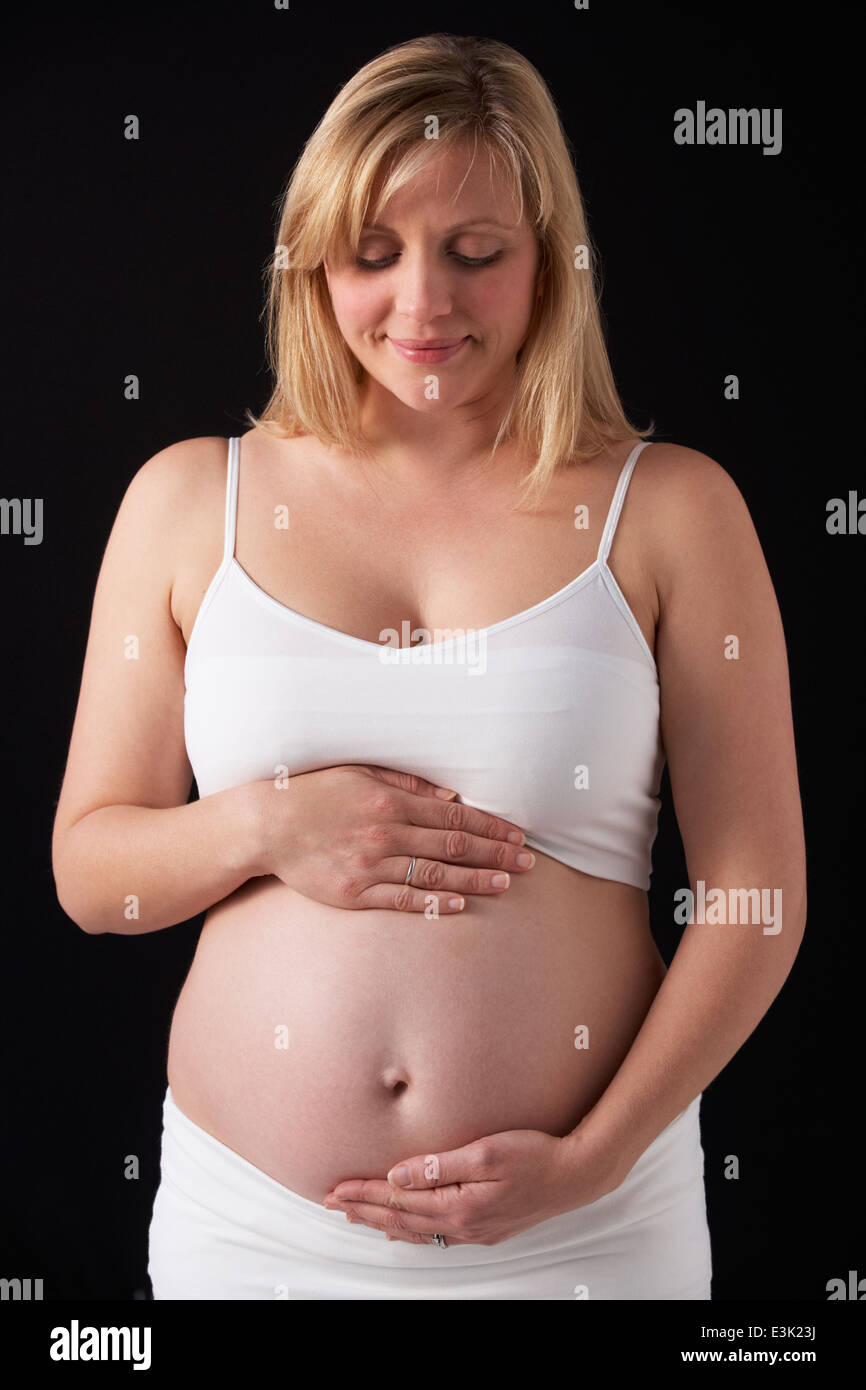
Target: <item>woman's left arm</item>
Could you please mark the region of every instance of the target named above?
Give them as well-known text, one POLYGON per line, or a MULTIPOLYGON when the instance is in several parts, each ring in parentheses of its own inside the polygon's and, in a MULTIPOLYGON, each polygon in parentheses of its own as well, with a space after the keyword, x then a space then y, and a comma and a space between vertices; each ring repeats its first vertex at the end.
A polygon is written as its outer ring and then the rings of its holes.
POLYGON ((641 510, 642 534, 658 594, 659 615, 656 650, 661 699, 661 726, 677 819, 685 850, 690 888, 698 905, 701 883, 708 902, 703 922, 698 909, 685 929, 666 976, 627 1055, 601 1097, 565 1142, 579 1165, 589 1155, 604 1156, 621 1181, 650 1143, 720 1072, 759 1023, 783 985, 801 944, 806 918, 806 866, 785 640, 777 601, 758 537, 741 493, 725 470, 707 456, 672 445, 645 455, 646 466, 656 451, 655 478, 647 471, 643 496, 653 490, 653 505, 641 510), (710 906, 713 889, 724 905, 715 922, 710 906))

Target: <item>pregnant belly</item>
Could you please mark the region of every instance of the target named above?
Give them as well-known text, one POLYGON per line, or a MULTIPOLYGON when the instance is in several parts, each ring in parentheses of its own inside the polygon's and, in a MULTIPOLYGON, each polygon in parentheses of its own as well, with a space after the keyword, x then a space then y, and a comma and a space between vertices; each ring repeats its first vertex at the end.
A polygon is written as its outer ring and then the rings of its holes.
POLYGON ((273 878, 254 879, 208 912, 191 969, 174 1011, 169 1047, 168 1078, 176 1104, 189 1118, 269 1175, 309 1200, 320 1201, 336 1182, 355 1177, 383 1178, 398 1159, 455 1148, 502 1129, 531 1128, 562 1136, 570 1131, 594 1103, 620 1065, 664 976, 664 966, 649 933, 646 894, 633 887, 590 877, 538 853, 535 867, 497 898, 468 895, 463 913, 434 919, 391 911, 347 911, 312 902, 273 878))

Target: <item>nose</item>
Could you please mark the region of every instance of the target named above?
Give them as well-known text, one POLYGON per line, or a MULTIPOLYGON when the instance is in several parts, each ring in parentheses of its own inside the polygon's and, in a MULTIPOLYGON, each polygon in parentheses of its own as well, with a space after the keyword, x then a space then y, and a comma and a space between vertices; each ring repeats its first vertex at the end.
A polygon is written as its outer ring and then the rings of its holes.
POLYGON ((434 252, 416 248, 402 251, 396 270, 395 311, 408 322, 423 325, 450 314, 453 304, 453 282, 449 269, 440 262, 434 252))

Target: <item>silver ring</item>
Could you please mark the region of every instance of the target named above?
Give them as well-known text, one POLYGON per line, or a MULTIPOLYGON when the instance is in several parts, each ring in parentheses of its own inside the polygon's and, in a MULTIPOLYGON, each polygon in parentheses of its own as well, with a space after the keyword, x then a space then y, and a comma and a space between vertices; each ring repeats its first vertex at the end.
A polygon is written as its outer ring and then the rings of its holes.
POLYGON ((432 1238, 432 1243, 442 1249, 448 1248, 446 1240, 444 1236, 440 1234, 434 1234, 432 1238))
POLYGON ((411 882, 411 878, 416 862, 416 857, 412 856, 404 883, 408 884, 411 882))

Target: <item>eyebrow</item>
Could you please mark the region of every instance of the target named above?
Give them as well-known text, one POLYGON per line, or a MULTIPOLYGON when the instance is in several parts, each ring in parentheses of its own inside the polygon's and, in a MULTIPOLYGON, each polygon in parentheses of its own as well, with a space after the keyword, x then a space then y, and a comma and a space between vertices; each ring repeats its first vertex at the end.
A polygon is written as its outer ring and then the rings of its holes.
MULTIPOLYGON (((487 226, 496 227, 506 231, 513 231, 516 227, 503 224, 493 219, 485 218, 469 219, 446 229, 446 234, 450 234, 472 226, 487 226)), ((379 231, 396 235, 395 230, 382 224, 370 223, 365 223, 361 229, 365 231, 379 231)))

